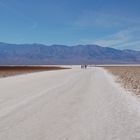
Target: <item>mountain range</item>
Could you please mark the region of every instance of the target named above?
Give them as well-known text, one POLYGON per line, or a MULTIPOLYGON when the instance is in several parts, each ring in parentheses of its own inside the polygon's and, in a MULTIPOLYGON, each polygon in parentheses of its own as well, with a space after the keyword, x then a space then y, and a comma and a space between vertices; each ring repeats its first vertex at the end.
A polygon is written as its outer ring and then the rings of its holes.
POLYGON ((96 45, 79 45, 75 46, 55 45, 51 45, 51 46, 40 44, 14 44, 2 43, 1 41, 0 46, 0 65, 35 65, 60 64, 140 64, 140 51, 130 50, 119 50, 112 48, 107 47, 103 47, 96 45))

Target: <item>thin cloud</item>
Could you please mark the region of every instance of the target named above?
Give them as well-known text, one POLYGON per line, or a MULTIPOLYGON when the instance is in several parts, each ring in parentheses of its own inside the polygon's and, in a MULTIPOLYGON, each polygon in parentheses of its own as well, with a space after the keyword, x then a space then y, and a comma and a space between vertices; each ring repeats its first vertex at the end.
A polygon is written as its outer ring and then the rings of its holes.
POLYGON ((122 49, 128 48, 139 49, 140 51, 140 41, 138 37, 136 39, 135 34, 140 31, 140 29, 139 29, 133 28, 135 29, 131 29, 123 30, 114 34, 110 35, 106 37, 95 40, 96 39, 84 39, 80 41, 87 44, 96 44, 106 47, 123 48, 122 49))
POLYGON ((128 48, 138 50, 140 51, 140 41, 138 40, 139 41, 134 41, 122 44, 123 48, 128 48))
POLYGON ((84 11, 76 20, 74 24, 74 26, 83 28, 98 27, 104 28, 125 27, 128 25, 133 25, 138 26, 140 25, 140 21, 137 19, 132 18, 134 19, 130 18, 132 17, 127 17, 112 13, 108 13, 99 11, 98 12, 90 10, 91 11, 84 11))
POLYGON ((111 46, 111 47, 120 45, 126 43, 131 40, 133 39, 133 35, 132 34, 137 30, 133 29, 127 29, 129 30, 124 30, 108 36, 104 38, 97 40, 94 42, 100 45, 102 45, 106 47, 107 46, 111 46))

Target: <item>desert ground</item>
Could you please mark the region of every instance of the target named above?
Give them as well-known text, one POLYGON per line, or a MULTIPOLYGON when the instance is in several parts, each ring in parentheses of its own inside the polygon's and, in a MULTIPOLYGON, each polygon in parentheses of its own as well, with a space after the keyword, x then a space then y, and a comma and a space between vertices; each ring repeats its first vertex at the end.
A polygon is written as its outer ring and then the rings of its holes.
POLYGON ((140 66, 108 66, 104 68, 106 69, 114 75, 115 75, 117 79, 116 81, 121 83, 125 88, 126 89, 130 91, 138 96, 140 96, 140 66))
POLYGON ((0 78, 2 77, 6 77, 16 75, 30 73, 42 71, 45 71, 58 70, 64 69, 64 67, 56 66, 0 66, 0 78))
POLYGON ((140 140, 140 101, 137 97, 127 93, 125 89, 120 84, 115 82, 114 76, 104 69, 100 67, 91 67, 87 69, 80 69, 80 66, 74 66, 70 69, 67 69, 55 71, 46 71, 26 74, 4 78, 0 78, 0 140, 140 140))

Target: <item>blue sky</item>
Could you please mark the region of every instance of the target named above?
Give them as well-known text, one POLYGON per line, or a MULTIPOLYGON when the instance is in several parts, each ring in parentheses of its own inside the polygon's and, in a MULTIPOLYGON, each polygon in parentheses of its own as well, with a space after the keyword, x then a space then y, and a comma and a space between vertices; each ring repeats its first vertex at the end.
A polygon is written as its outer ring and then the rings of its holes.
POLYGON ((53 44, 73 45, 82 44, 96 44, 109 47, 113 47, 117 49, 133 49, 140 50, 140 0, 0 0, 0 41, 10 43, 41 43, 50 45, 53 44))

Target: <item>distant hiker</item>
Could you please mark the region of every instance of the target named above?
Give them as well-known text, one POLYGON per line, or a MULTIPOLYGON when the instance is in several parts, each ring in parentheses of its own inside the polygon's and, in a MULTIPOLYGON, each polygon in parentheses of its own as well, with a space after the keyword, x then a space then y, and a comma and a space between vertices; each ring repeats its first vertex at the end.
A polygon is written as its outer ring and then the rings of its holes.
POLYGON ((81 65, 81 69, 86 69, 87 67, 87 65, 81 65))
POLYGON ((81 69, 85 68, 84 67, 84 65, 81 65, 81 69))
POLYGON ((83 65, 81 65, 81 69, 84 69, 86 67, 83 65))

